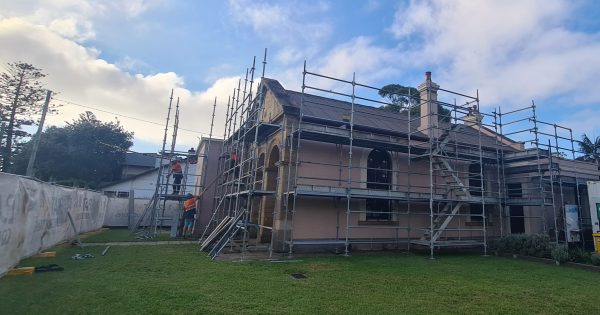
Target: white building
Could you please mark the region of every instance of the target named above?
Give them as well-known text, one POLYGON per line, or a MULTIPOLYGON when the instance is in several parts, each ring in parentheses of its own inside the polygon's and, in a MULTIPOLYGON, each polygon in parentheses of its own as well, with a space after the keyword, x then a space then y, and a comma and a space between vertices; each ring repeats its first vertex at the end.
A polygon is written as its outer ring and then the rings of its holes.
MULTIPOLYGON (((159 168, 157 167, 138 174, 134 176, 111 183, 100 188, 105 195, 126 198, 128 199, 132 190, 135 199, 151 199, 155 191, 159 168)), ((188 164, 186 159, 181 163, 184 171, 184 181, 181 194, 190 193, 194 193, 196 182, 196 170, 197 164, 188 164)), ((166 176, 168 173, 169 164, 166 164, 162 166, 163 168, 163 183, 167 182, 166 176)), ((169 187, 167 193, 171 193, 173 179, 172 177, 168 179, 169 187)))

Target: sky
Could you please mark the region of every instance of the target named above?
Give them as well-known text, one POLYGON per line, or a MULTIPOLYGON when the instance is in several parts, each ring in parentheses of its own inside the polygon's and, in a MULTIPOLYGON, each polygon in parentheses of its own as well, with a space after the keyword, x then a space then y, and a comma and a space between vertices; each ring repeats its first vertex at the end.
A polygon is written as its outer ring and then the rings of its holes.
POLYGON ((575 137, 600 135, 600 126, 597 122, 600 106, 600 3, 593 1, 534 0, 474 1, 415 1, 341 0, 289 1, 231 0, 227 1, 115 0, 92 1, 78 0, 0 0, 0 72, 6 68, 6 63, 20 61, 34 64, 48 75, 43 81, 55 94, 53 102, 62 105, 59 113, 48 118, 47 125, 62 125, 88 109, 102 120, 118 120, 135 135, 133 150, 140 152, 157 152, 160 148, 171 88, 180 101, 180 128, 177 147, 182 150, 198 145, 199 137, 209 135, 213 104, 217 98, 214 136, 222 137, 227 100, 256 55, 259 75, 265 47, 267 51, 266 77, 279 80, 286 89, 300 90, 304 60, 309 71, 358 82, 374 86, 383 86, 390 83, 415 86, 423 81, 425 71, 432 71, 434 81, 443 88, 471 95, 479 94, 481 111, 490 112, 499 107, 505 112, 535 103, 540 119, 572 128, 575 137))

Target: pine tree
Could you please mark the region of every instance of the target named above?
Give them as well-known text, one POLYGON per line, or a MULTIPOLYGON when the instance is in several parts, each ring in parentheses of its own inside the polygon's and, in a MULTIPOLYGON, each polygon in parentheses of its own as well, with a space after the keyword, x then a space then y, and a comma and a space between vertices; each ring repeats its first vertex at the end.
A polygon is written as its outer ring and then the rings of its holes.
POLYGON ((43 102, 46 92, 40 80, 46 76, 41 70, 30 64, 21 62, 15 63, 8 63, 7 71, 0 74, 0 169, 4 172, 8 172, 12 163, 12 158, 21 147, 22 139, 31 136, 23 127, 37 124, 38 117, 42 109, 43 102))

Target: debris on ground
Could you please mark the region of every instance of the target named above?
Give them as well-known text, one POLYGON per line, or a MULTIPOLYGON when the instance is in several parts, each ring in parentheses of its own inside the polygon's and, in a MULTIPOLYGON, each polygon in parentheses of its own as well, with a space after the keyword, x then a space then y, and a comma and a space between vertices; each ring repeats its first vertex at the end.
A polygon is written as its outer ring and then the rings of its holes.
POLYGON ((89 254, 76 254, 70 258, 73 260, 82 260, 94 258, 96 257, 94 255, 87 253, 89 254))
POLYGON ((56 264, 51 264, 47 265, 44 265, 35 267, 35 272, 46 272, 59 271, 63 271, 64 269, 64 268, 56 264))
POLYGON ((306 274, 302 273, 294 273, 290 274, 292 278, 297 279, 303 279, 307 278, 306 274))
POLYGON ((41 252, 32 256, 34 258, 49 258, 56 257, 56 252, 41 252))
POLYGON ((108 251, 110 248, 110 246, 106 246, 106 247, 103 251, 101 255, 104 256, 105 256, 105 255, 108 251))
POLYGON ((10 270, 6 273, 8 276, 27 275, 32 275, 35 270, 35 268, 33 267, 22 267, 18 268, 15 268, 10 270))

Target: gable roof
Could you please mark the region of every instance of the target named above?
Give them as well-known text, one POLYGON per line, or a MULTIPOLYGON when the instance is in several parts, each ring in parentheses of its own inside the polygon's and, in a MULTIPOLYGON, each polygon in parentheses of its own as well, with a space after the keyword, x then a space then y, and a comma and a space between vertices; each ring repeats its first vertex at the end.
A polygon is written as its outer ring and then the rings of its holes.
MULTIPOLYGON (((303 120, 336 124, 338 125, 348 123, 343 120, 349 116, 352 104, 348 102, 300 92, 287 90, 276 80, 264 78, 263 83, 275 96, 287 114, 299 115, 300 107, 303 101, 303 120)), ((358 130, 372 131, 399 136, 406 136, 409 132, 409 118, 406 112, 398 113, 385 110, 375 107, 354 103, 354 128, 358 130)), ((478 146, 479 140, 479 130, 471 126, 464 125, 460 132, 456 132, 453 136, 458 143, 464 143, 478 146)), ((418 131, 419 121, 417 117, 410 117, 410 132, 412 138, 429 139, 425 133, 418 131)), ((496 137, 481 132, 481 146, 495 150, 499 146, 496 137)), ((505 151, 513 149, 504 147, 505 151)), ((492 134, 496 134, 489 129, 492 134)))
POLYGON ((155 167, 156 164, 157 154, 151 153, 146 153, 128 152, 125 156, 125 160, 123 163, 124 165, 139 166, 151 167, 155 167))

